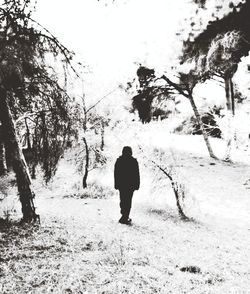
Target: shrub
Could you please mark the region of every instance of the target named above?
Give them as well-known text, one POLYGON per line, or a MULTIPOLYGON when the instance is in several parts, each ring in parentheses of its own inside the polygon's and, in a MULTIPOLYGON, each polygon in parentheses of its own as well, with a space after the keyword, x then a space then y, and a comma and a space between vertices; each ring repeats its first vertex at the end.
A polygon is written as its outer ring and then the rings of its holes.
MULTIPOLYGON (((209 136, 211 136, 216 138, 220 138, 222 137, 222 133, 217 123, 217 117, 215 116, 218 116, 217 111, 221 111, 220 110, 216 108, 216 110, 211 111, 201 114, 201 119, 204 125, 204 127, 209 136)), ((197 122, 196 117, 192 116, 183 121, 174 131, 186 134, 199 135, 203 134, 202 133, 200 127, 197 122)))
POLYGON ((79 192, 65 196, 65 197, 69 198, 84 199, 90 198, 91 199, 104 199, 112 197, 114 194, 114 189, 109 188, 111 187, 101 185, 96 182, 93 182, 87 185, 89 186, 82 191, 79 190, 79 192))

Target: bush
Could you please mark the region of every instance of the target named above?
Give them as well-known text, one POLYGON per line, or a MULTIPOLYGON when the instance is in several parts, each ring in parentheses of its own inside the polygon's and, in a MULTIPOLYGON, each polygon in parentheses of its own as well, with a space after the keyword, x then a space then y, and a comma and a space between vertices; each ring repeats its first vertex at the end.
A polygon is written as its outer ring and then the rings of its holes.
MULTIPOLYGON (((222 133, 217 123, 216 113, 214 112, 208 112, 201 114, 201 119, 204 125, 204 127, 209 136, 211 136, 216 138, 220 138, 222 137, 222 133)), ((193 116, 183 121, 181 125, 177 127, 174 131, 186 134, 199 135, 203 134, 202 133, 200 127, 197 122, 196 118, 193 116)))

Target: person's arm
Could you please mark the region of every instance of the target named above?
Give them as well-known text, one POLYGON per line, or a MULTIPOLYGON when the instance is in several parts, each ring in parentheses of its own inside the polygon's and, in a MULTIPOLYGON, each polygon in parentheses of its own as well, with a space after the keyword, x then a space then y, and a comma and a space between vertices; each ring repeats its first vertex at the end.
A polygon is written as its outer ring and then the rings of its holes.
POLYGON ((114 185, 115 189, 118 189, 118 161, 116 161, 114 168, 114 185))
POLYGON ((136 174, 136 185, 135 189, 138 190, 140 186, 140 175, 138 162, 136 159, 136 171, 135 169, 136 173, 135 176, 136 174))

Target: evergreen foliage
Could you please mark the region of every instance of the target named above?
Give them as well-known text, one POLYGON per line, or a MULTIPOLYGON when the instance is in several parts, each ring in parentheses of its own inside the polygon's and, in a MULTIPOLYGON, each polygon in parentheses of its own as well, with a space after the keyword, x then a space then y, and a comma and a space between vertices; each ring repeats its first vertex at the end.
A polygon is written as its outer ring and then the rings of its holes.
POLYGON ((198 58, 201 56, 206 56, 211 46, 212 42, 222 38, 227 33, 226 37, 230 36, 231 32, 237 32, 239 35, 239 39, 237 36, 237 47, 233 46, 232 58, 237 64, 243 56, 247 56, 250 49, 250 31, 249 27, 250 13, 250 4, 249 0, 244 2, 240 2, 236 7, 231 4, 231 12, 223 17, 224 18, 214 20, 209 22, 205 30, 204 30, 199 34, 194 39, 190 38, 184 42, 184 50, 182 58, 182 62, 186 61, 191 58, 198 58))

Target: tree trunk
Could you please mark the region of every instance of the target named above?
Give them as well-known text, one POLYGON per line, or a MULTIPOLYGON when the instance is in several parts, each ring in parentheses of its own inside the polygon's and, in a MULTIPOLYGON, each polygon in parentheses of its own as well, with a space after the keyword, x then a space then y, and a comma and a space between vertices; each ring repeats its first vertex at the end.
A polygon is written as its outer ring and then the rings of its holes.
MULTIPOLYGON (((0 126, 0 163, 1 167, 5 170, 5 173, 10 172, 12 170, 11 157, 9 152, 7 148, 6 150, 5 143, 5 135, 3 130, 3 126, 0 126)), ((0 117, 0 121, 1 123, 1 119, 0 117)))
MULTIPOLYGON (((83 140, 85 147, 85 152, 86 156, 85 165, 85 172, 84 174, 82 183, 83 189, 87 188, 87 181, 89 169, 89 150, 86 138, 84 137, 83 136, 83 140)), ((83 129, 85 133, 87 129, 87 111, 85 101, 85 95, 83 91, 82 101, 83 105, 84 118, 83 123, 83 129)))
POLYGON ((227 145, 225 154, 224 159, 226 161, 230 161, 231 159, 231 153, 233 138, 235 134, 234 128, 233 125, 235 110, 235 105, 234 92, 232 78, 230 77, 228 77, 224 79, 225 85, 226 101, 228 126, 228 132, 227 145))
POLYGON ((30 150, 32 149, 31 145, 30 132, 27 121, 27 118, 25 118, 26 133, 27 139, 27 149, 30 150))
POLYGON ((28 169, 25 160, 18 142, 17 134, 15 128, 14 123, 7 99, 7 94, 4 89, 0 88, 0 116, 5 136, 5 145, 11 157, 11 161, 16 177, 17 184, 20 200, 22 206, 23 220, 25 222, 29 222, 37 219, 37 216, 35 212, 34 202, 33 204, 34 193, 31 188, 31 184, 28 169))
POLYGON ((13 170, 13 168, 11 160, 11 155, 8 149, 8 148, 5 147, 5 159, 7 168, 7 172, 9 172, 13 170))
POLYGON ((235 100, 234 91, 234 87, 233 82, 231 77, 230 80, 230 91, 231 97, 232 113, 233 117, 235 114, 235 100))
POLYGON ((0 176, 2 176, 6 174, 7 173, 7 169, 5 161, 5 151, 3 141, 0 140, 0 176))
POLYGON ((89 169, 89 151, 87 141, 85 137, 84 136, 83 140, 85 147, 86 156, 85 167, 85 172, 83 178, 83 182, 82 182, 84 190, 86 187, 87 189, 87 180, 89 169))
POLYGON ((105 128, 103 120, 101 123, 101 144, 100 148, 103 152, 104 148, 104 142, 105 128))
POLYGON ((195 103, 194 100, 193 96, 190 93, 189 98, 189 100, 191 104, 193 110, 196 118, 201 130, 206 146, 210 156, 211 157, 216 159, 216 156, 214 154, 211 146, 209 140, 207 133, 205 129, 199 113, 195 103))
POLYGON ((178 210, 178 212, 181 218, 181 219, 185 220, 189 220, 189 219, 185 214, 182 208, 180 201, 181 195, 182 197, 181 193, 184 193, 178 189, 178 182, 174 181, 174 180, 171 174, 158 164, 154 161, 151 158, 150 161, 162 171, 167 177, 170 181, 171 182, 171 186, 173 190, 176 199, 176 203, 178 210))
POLYGON ((183 211, 183 210, 180 203, 180 196, 178 191, 176 187, 175 186, 174 182, 173 181, 171 176, 170 180, 171 178, 171 185, 175 195, 177 207, 178 208, 178 212, 180 216, 183 220, 188 220, 188 218, 183 211))
POLYGON ((5 155, 4 140, 3 134, 2 125, 0 125, 0 176, 1 176, 5 175, 7 171, 5 155))

